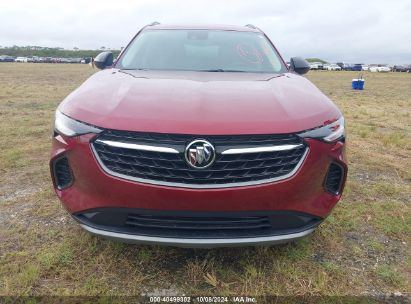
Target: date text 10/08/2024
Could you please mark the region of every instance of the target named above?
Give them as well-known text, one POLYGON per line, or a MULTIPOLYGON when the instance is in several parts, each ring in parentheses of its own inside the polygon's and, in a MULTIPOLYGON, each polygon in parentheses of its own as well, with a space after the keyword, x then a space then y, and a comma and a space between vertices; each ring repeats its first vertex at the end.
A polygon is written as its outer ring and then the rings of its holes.
POLYGON ((150 296, 150 303, 257 303, 257 299, 255 297, 241 296, 225 297, 227 296, 197 296, 193 297, 189 296, 150 296))

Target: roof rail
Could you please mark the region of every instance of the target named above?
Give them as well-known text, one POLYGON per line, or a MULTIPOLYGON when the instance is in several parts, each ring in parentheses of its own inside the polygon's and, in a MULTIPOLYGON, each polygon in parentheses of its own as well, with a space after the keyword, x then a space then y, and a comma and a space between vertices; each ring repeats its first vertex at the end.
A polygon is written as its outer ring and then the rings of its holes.
POLYGON ((156 21, 153 22, 147 25, 148 26, 153 26, 161 24, 160 23, 156 21))
POLYGON ((261 32, 261 29, 260 29, 252 24, 246 24, 245 27, 249 27, 249 28, 257 30, 261 32))

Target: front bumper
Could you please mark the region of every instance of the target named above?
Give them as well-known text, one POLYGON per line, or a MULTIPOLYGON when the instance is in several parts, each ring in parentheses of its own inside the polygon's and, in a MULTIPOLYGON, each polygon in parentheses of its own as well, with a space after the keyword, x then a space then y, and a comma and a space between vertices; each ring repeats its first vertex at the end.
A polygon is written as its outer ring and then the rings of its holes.
POLYGON ((306 139, 309 149, 301 166, 293 175, 282 180, 263 184, 230 188, 206 189, 195 189, 148 184, 124 179, 107 174, 99 164, 92 150, 90 142, 95 135, 89 134, 77 137, 69 138, 58 135, 54 137, 50 164, 52 168, 54 161, 64 156, 68 159, 73 180, 69 187, 59 190, 53 178, 55 191, 66 208, 77 220, 76 215, 102 208, 117 208, 147 210, 166 212, 243 212, 247 213, 260 212, 265 213, 281 211, 302 213, 320 219, 315 225, 302 226, 297 229, 276 231, 270 234, 249 236, 204 237, 139 234, 116 230, 115 227, 104 227, 81 221, 81 227, 94 234, 127 242, 171 245, 185 247, 205 247, 265 244, 276 244, 298 239, 311 233, 314 229, 331 211, 340 198, 344 187, 347 169, 344 151, 344 143, 329 144, 311 139, 306 139), (333 194, 326 191, 324 185, 330 163, 337 163, 345 170, 340 192, 333 194))
POLYGON ((309 234, 321 223, 322 219, 304 213, 283 211, 259 212, 180 212, 166 212, 162 211, 120 208, 100 208, 72 215, 83 228, 91 233, 105 237, 133 243, 158 244, 186 247, 209 247, 253 245, 276 244, 296 240, 309 234))
POLYGON ((159 245, 189 248, 204 248, 227 247, 247 246, 280 244, 298 240, 312 233, 316 228, 312 228, 299 232, 281 235, 277 235, 264 237, 235 238, 215 239, 202 239, 198 238, 194 239, 174 238, 165 237, 147 236, 129 234, 113 232, 94 228, 83 224, 80 224, 85 230, 95 235, 122 242, 140 244, 159 245))

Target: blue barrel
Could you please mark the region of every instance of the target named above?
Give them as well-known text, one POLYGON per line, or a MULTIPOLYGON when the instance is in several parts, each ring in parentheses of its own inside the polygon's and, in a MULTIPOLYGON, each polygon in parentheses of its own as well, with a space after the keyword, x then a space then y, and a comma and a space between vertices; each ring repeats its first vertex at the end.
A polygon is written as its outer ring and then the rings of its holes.
POLYGON ((352 89, 357 90, 362 90, 364 89, 364 85, 365 81, 364 79, 352 79, 352 89))

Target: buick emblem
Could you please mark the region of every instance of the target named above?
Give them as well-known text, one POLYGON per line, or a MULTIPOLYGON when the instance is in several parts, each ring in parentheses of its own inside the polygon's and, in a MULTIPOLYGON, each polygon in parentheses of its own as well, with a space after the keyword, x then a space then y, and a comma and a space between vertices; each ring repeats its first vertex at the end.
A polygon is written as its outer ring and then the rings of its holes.
POLYGON ((192 167, 199 169, 203 169, 208 167, 214 163, 215 157, 215 150, 212 144, 206 140, 198 139, 200 140, 195 140, 188 144, 185 150, 185 158, 188 164, 192 167))

